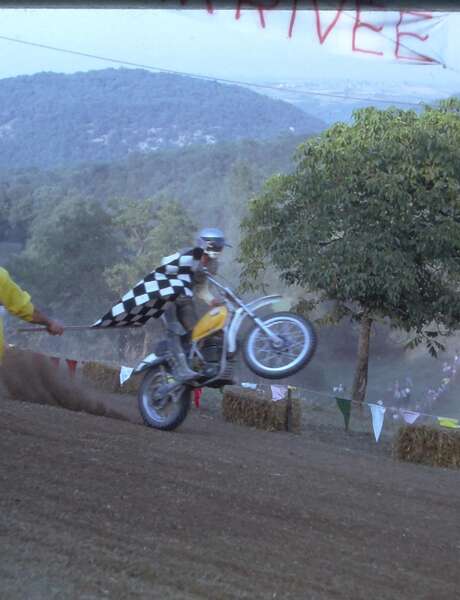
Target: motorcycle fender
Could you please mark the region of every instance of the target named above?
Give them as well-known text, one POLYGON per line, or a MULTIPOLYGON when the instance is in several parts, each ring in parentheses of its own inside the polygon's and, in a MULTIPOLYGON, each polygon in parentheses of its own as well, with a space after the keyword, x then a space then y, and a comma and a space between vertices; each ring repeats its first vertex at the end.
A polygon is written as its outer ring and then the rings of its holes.
MULTIPOLYGON (((242 323, 248 315, 246 311, 242 308, 239 308, 235 313, 228 331, 228 352, 233 353, 236 351, 237 345, 237 336, 242 323)), ((246 305, 248 309, 254 312, 265 306, 277 303, 283 297, 280 295, 270 295, 254 300, 246 305)))
POLYGON ((166 360, 166 356, 159 356, 154 353, 151 353, 142 360, 134 369, 133 374, 137 374, 147 369, 163 364, 166 360))

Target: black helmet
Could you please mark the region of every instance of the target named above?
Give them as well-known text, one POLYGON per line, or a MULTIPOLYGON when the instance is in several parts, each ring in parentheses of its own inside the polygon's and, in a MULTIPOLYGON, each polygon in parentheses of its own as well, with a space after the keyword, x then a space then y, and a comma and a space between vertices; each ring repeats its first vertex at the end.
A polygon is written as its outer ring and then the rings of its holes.
POLYGON ((231 247, 225 240, 223 232, 218 228, 203 228, 199 233, 197 239, 197 246, 203 249, 206 254, 211 258, 215 258, 218 256, 225 246, 231 247))

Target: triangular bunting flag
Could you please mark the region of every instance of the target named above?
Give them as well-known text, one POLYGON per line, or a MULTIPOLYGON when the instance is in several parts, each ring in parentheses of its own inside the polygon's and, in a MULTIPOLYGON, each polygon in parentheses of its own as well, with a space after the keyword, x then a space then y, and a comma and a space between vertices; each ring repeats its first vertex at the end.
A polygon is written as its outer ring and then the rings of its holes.
POLYGON ((460 429, 460 424, 458 419, 449 418, 441 417, 437 417, 438 421, 439 424, 443 427, 455 429, 460 429))
POLYGON ((406 423, 411 425, 417 420, 420 415, 420 413, 403 409, 400 410, 401 414, 403 418, 406 423))
POLYGON ((66 363, 68 367, 69 372, 71 376, 71 377, 75 376, 76 369, 77 365, 77 361, 72 359, 66 359, 66 363))
POLYGON ((369 407, 371 412, 373 429, 376 442, 378 442, 383 426, 384 419, 384 415, 386 410, 384 406, 369 403, 369 407))
POLYGON ((281 400, 286 396, 288 389, 289 388, 285 385, 271 385, 272 400, 275 401, 281 400))
POLYGON ((131 375, 134 369, 130 367, 125 366, 121 366, 120 371, 120 385, 123 385, 125 382, 131 375))
POLYGON ((195 388, 194 391, 194 403, 196 407, 196 408, 200 408, 200 401, 203 389, 201 388, 195 388))
POLYGON ((349 424, 351 412, 351 401, 348 399, 337 397, 336 398, 337 405, 341 412, 344 418, 345 431, 348 431, 349 424))

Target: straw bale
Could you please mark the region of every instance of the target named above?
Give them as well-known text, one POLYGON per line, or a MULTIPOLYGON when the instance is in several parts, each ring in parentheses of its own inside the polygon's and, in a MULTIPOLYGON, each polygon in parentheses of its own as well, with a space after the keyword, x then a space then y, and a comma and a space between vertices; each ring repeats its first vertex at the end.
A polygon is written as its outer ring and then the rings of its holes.
POLYGON ((103 391, 110 392, 132 394, 136 394, 139 386, 139 380, 135 377, 128 380, 121 386, 119 381, 120 369, 118 366, 91 361, 83 364, 81 372, 83 376, 90 380, 95 387, 103 391))
POLYGON ((294 398, 273 401, 269 394, 236 386, 226 386, 222 404, 223 416, 226 421, 270 431, 299 431, 301 422, 301 410, 299 400, 294 398))
POLYGON ((408 426, 401 427, 396 437, 394 445, 394 454, 401 460, 424 464, 434 466, 460 468, 460 432, 450 432, 427 426, 408 426))

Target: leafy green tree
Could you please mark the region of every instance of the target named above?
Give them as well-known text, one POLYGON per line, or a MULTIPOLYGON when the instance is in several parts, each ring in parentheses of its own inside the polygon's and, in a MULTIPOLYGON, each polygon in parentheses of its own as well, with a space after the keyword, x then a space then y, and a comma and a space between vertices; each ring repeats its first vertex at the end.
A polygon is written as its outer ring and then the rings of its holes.
POLYGON ((121 251, 118 262, 105 269, 104 276, 111 290, 119 294, 130 287, 144 275, 151 270, 150 263, 146 251, 149 236, 153 226, 154 204, 151 199, 137 201, 119 198, 109 202, 110 209, 118 241, 121 251))
POLYGON ((460 116, 460 97, 452 97, 447 99, 441 100, 438 105, 439 110, 446 112, 454 113, 460 116))
MULTIPOLYGON (((162 258, 192 244, 196 229, 196 225, 189 214, 178 201, 162 197, 139 200, 116 199, 110 202, 110 209, 113 215, 113 220, 122 254, 118 262, 105 270, 104 276, 111 290, 117 295, 122 294, 160 264, 162 258)), ((151 339, 148 326, 139 331, 126 330, 121 333, 119 351, 120 359, 134 362, 139 359, 140 351, 145 355, 151 339)))
POLYGON ((58 204, 52 211, 47 205, 38 215, 30 230, 31 234, 24 251, 13 263, 12 267, 32 292, 35 300, 46 305, 59 314, 68 318, 96 320, 111 298, 110 291, 103 276, 104 269, 118 260, 119 250, 114 233, 111 216, 97 203, 80 198, 70 198, 58 204))
POLYGON ((117 293, 123 292, 159 265, 162 258, 182 248, 192 244, 194 235, 196 231, 196 225, 189 214, 178 201, 164 198, 150 198, 141 200, 132 200, 118 199, 110 202, 110 209, 113 216, 113 223, 116 230, 121 252, 120 260, 105 271, 105 278, 110 288, 117 293))
POLYGON ((412 334, 412 346, 425 341, 432 355, 443 348, 437 337, 456 328, 460 320, 458 290, 460 274, 460 118, 451 110, 429 108, 419 115, 414 112, 391 109, 383 111, 370 108, 356 111, 352 125, 337 123, 318 138, 307 141, 298 150, 296 171, 292 174, 270 178, 262 194, 251 203, 250 212, 243 225, 244 238, 241 245, 244 281, 248 286, 259 280, 268 260, 277 268, 285 282, 302 286, 306 292, 304 306, 310 308, 322 301, 333 300, 334 311, 328 316, 337 322, 346 315, 360 322, 357 363, 352 392, 353 399, 363 401, 366 391, 370 333, 373 322, 384 319, 412 334))
POLYGON ((197 225, 195 220, 179 201, 165 198, 157 198, 159 206, 155 216, 155 223, 147 241, 147 251, 152 258, 152 262, 157 264, 162 257, 192 245, 197 231, 197 225))

